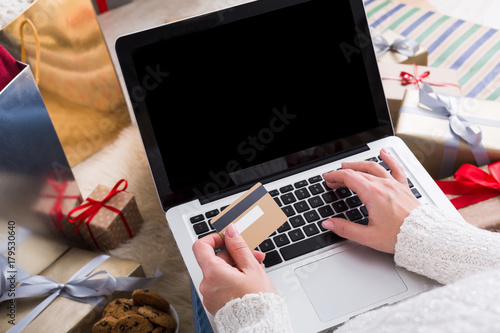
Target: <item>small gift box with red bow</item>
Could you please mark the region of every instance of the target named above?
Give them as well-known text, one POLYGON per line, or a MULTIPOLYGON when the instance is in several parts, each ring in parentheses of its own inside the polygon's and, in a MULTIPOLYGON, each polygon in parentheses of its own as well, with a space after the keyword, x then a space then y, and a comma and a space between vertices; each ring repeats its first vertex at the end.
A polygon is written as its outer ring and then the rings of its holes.
POLYGON ((461 90, 459 84, 457 72, 453 69, 441 68, 434 68, 423 66, 379 62, 378 66, 383 85, 384 91, 390 111, 393 123, 396 123, 399 112, 406 89, 418 90, 421 84, 426 83, 432 86, 435 91, 456 96, 461 96, 461 90))
POLYGON ((76 224, 76 232, 79 232, 86 243, 97 249, 104 251, 110 250, 116 248, 124 242, 134 237, 139 231, 143 221, 137 206, 135 198, 133 195, 125 191, 128 184, 126 180, 122 179, 111 189, 103 185, 99 185, 82 204, 69 212, 68 217, 70 222, 76 224))
POLYGON ((99 14, 103 13, 128 3, 130 3, 134 0, 92 0, 92 3, 94 7, 95 13, 99 14))
POLYGON ((500 161, 479 167, 468 164, 462 165, 453 176, 436 182, 441 189, 447 196, 455 207, 466 221, 478 227, 494 231, 500 231, 500 161))
POLYGON ((375 29, 371 28, 372 39, 378 61, 381 62, 407 64, 414 64, 423 66, 427 66, 428 58, 428 51, 415 40, 402 36, 391 30, 387 30, 381 33, 375 29))

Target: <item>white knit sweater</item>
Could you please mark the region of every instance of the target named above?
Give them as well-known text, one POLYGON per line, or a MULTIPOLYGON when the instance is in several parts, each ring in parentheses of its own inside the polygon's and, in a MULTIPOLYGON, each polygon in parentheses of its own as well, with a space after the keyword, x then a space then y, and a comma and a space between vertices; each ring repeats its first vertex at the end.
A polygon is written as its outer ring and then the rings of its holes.
MULTIPOLYGON (((409 270, 436 280, 446 285, 421 294, 412 298, 365 313, 352 319, 339 328, 336 332, 459 332, 500 332, 500 234, 479 229, 464 222, 450 219, 433 206, 423 205, 413 210, 405 220, 399 233, 395 251, 395 263, 409 270)), ((251 294, 227 303, 214 317, 219 332, 287 332, 289 328, 286 306, 283 300, 275 294, 251 294)))

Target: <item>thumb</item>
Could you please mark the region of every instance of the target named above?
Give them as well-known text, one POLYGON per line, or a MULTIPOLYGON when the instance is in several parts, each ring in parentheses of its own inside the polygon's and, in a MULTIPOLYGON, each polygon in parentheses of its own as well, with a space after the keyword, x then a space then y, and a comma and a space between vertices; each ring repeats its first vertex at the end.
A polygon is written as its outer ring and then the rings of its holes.
POLYGON ((321 225, 326 229, 330 230, 338 235, 338 236, 352 240, 361 244, 365 244, 365 237, 367 230, 367 226, 351 222, 342 218, 332 218, 325 220, 321 225))
POLYGON ((247 268, 252 266, 258 263, 254 255, 244 240, 239 233, 236 227, 231 223, 227 228, 225 232, 225 245, 229 253, 233 259, 235 265, 240 269, 247 268))

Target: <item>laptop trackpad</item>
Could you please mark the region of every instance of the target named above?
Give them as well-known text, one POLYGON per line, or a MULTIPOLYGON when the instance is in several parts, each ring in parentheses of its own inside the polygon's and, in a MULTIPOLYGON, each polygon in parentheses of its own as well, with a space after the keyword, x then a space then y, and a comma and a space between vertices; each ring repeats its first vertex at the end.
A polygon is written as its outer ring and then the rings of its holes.
POLYGON ((295 273, 307 294, 320 319, 324 322, 334 319, 406 291, 407 288, 394 268, 394 264, 392 256, 379 252, 363 246, 353 248, 303 266, 296 268, 295 273))

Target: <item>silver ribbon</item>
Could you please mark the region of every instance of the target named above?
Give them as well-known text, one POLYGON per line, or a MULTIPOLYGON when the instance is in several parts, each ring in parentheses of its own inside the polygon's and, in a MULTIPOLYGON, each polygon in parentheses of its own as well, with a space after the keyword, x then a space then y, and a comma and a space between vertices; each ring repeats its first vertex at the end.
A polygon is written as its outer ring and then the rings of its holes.
POLYGON ((420 46, 418 42, 412 39, 406 38, 397 38, 391 45, 382 35, 382 34, 372 27, 370 27, 370 31, 372 35, 372 40, 375 50, 377 59, 389 51, 393 51, 399 53, 408 57, 413 57, 418 50, 420 46))
MULTIPOLYGON (((27 315, 9 330, 8 333, 15 333, 20 332, 30 324, 56 297, 61 296, 77 301, 84 302, 96 305, 102 300, 103 295, 109 295, 116 291, 132 291, 136 289, 144 288, 154 281, 162 275, 161 271, 157 270, 155 277, 151 278, 133 277, 116 277, 105 271, 99 271, 89 276, 90 273, 111 256, 105 255, 99 255, 79 270, 69 279, 67 283, 63 284, 46 277, 38 275, 30 276, 20 279, 15 289, 15 296, 10 296, 7 292, 9 288, 2 288, 2 294, 0 298, 0 302, 11 299, 41 296, 46 294, 50 295, 44 300, 27 315), (105 276, 102 278, 95 278, 99 276, 105 276)), ((6 276, 4 274, 0 282, 2 287, 11 283, 5 280, 6 276)), ((6 261, 0 261, 2 273, 6 270, 6 261)))
POLYGON ((460 138, 467 142, 478 165, 485 165, 491 163, 486 150, 482 144, 482 133, 481 128, 477 125, 493 126, 500 127, 500 122, 482 118, 458 115, 460 101, 460 97, 435 92, 429 84, 422 84, 419 90, 419 102, 430 109, 425 109, 414 106, 404 106, 400 109, 400 113, 406 112, 449 120, 448 132, 446 134, 444 154, 441 165, 439 178, 444 178, 453 174, 453 170, 455 163, 460 138))

